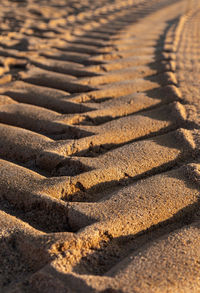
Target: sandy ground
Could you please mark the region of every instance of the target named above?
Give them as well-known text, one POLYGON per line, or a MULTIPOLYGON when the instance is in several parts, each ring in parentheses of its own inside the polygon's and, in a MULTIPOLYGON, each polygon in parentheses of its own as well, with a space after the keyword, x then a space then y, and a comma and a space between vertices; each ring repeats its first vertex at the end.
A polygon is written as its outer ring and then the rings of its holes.
POLYGON ((18 293, 22 292, 55 293, 77 292, 162 293, 200 292, 200 220, 199 197, 200 163, 200 85, 200 4, 198 0, 103 0, 99 1, 85 0, 77 1, 69 0, 2 0, 0 4, 0 231, 0 292, 18 293))

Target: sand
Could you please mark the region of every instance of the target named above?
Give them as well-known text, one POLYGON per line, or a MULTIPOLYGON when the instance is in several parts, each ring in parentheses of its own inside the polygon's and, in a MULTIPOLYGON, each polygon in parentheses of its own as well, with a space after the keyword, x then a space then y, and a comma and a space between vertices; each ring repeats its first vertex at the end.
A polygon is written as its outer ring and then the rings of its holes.
POLYGON ((200 292, 200 214, 199 203, 200 155, 199 50, 200 6, 197 0, 117 0, 101 1, 27 0, 19 1, 3 0, 0 4, 1 31, 0 36, 0 292, 12 293, 33 292, 39 293, 94 292, 139 293, 200 292))

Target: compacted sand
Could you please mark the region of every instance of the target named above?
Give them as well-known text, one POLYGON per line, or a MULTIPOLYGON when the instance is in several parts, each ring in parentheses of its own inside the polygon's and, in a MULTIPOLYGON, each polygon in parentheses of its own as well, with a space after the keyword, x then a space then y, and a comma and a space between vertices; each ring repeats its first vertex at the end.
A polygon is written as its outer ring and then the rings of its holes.
POLYGON ((200 6, 199 0, 80 0, 2 0, 0 4, 0 231, 0 292, 18 293, 22 292, 57 293, 74 292, 165 293, 200 292, 200 210, 199 206, 200 168, 200 6))

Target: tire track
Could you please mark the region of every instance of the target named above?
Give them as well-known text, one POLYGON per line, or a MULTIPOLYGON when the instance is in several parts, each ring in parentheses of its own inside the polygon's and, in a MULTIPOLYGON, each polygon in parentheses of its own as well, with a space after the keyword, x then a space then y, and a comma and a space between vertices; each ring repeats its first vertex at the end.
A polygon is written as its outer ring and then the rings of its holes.
POLYGON ((20 7, 15 16, 15 27, 8 15, 10 8, 4 2, 0 17, 4 23, 0 40, 0 58, 2 74, 0 90, 0 183, 1 235, 7 239, 1 243, 7 257, 0 268, 3 273, 0 283, 5 292, 48 292, 50 286, 56 292, 76 291, 85 292, 106 292, 112 290, 119 292, 167 292, 180 292, 184 287, 189 291, 198 288, 198 271, 195 265, 198 258, 199 194, 199 142, 198 103, 195 99, 196 85, 192 87, 193 101, 187 98, 191 83, 185 77, 191 68, 193 47, 189 47, 183 42, 196 43, 192 38, 198 30, 191 34, 194 23, 198 17, 198 12, 193 13, 193 2, 184 15, 186 1, 154 0, 150 3, 146 1, 116 1, 111 3, 75 2, 67 9, 62 2, 43 2, 41 11, 37 2, 13 3, 11 7, 20 7), (15 259, 13 269, 7 266, 11 258, 15 259), (7 235, 5 225, 7 221, 10 229, 7 235), (24 11, 28 16, 23 20, 24 11), (159 272, 164 272, 159 280, 159 272), (183 63, 188 57, 191 61, 183 63), (181 277, 185 282, 179 283, 181 277), (185 264, 189 261, 189 269, 185 264))

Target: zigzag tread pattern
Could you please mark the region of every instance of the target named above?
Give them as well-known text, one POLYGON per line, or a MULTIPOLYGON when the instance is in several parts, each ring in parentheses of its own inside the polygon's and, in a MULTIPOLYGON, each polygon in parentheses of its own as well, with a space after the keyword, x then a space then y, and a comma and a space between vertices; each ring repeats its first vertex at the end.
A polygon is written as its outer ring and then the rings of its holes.
POLYGON ((125 0, 93 1, 89 0, 51 1, 24 0, 20 1, 2 0, 0 6, 1 31, 0 38, 0 280, 1 293, 44 292, 62 293, 71 292, 156 292, 200 292, 200 251, 198 243, 200 239, 199 180, 200 176, 199 95, 199 46, 200 6, 197 0, 125 0))

